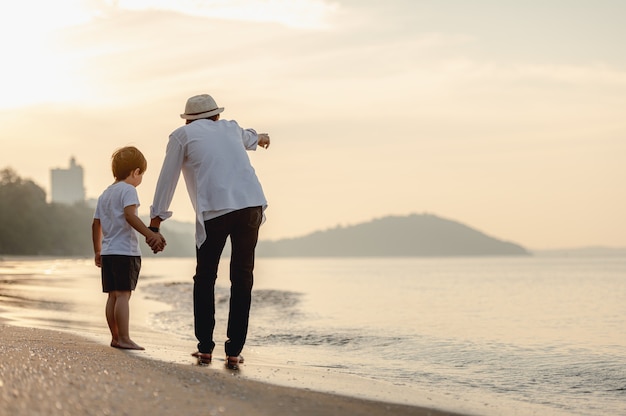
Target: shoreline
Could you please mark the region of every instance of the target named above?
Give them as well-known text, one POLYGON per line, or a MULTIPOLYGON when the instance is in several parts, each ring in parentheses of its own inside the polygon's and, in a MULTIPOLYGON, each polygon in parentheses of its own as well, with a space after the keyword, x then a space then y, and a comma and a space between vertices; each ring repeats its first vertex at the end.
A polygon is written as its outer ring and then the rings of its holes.
POLYGON ((225 369, 219 361, 208 367, 161 361, 145 356, 140 352, 116 349, 77 335, 60 331, 16 326, 1 320, 2 340, 0 344, 0 414, 48 414, 52 415, 79 414, 143 414, 162 415, 175 413, 189 415, 245 414, 254 415, 368 415, 461 416, 461 414, 415 406, 376 401, 272 384, 250 379, 238 373, 225 369))
MULTIPOLYGON (((51 332, 56 335, 50 338, 77 337, 95 345, 97 359, 121 351, 109 347, 110 336, 104 317, 105 297, 90 259, 39 259, 35 260, 13 259, 0 264, 0 300, 0 327, 3 331, 1 347, 5 338, 6 326, 51 332)), ((449 392, 422 391, 409 387, 318 368, 309 368, 295 365, 289 357, 258 349, 250 345, 243 351, 246 361, 237 375, 237 379, 269 386, 276 389, 284 388, 359 401, 379 403, 383 407, 405 407, 413 412, 399 414, 421 414, 444 415, 481 414, 480 408, 456 397, 451 397, 449 392), (434 414, 432 409, 445 409, 434 414)), ((218 354, 211 365, 203 368, 197 367, 190 353, 196 349, 196 340, 190 337, 181 337, 162 331, 147 323, 151 315, 172 307, 139 290, 131 302, 131 337, 147 350, 138 352, 125 352, 125 354, 164 365, 181 366, 186 369, 195 368, 211 375, 224 373, 224 358, 218 354)), ((187 278, 173 279, 161 272, 162 265, 158 262, 146 262, 142 284, 147 285, 162 282, 185 282, 187 278)), ((34 340, 42 338, 33 331, 34 340)), ((95 355, 91 351, 80 355, 95 355)), ((30 345, 30 340, 26 338, 24 343, 30 345)), ((282 414, 295 414, 292 410, 282 414)), ((267 400, 276 401, 276 396, 267 400)))
MULTIPOLYGON (((570 288, 562 307, 589 333, 581 334, 578 326, 552 333, 553 326, 538 314, 543 308, 526 309, 519 303, 521 316, 536 319, 540 325, 523 327, 507 342, 495 344, 488 341, 507 339, 476 336, 465 340, 463 330, 450 340, 440 338, 465 320, 447 320, 453 326, 442 332, 418 316, 420 332, 426 339, 404 344, 406 355, 396 355, 384 344, 374 349, 324 348, 325 334, 340 334, 332 340, 352 339, 343 326, 359 328, 359 309, 346 308, 340 291, 327 310, 325 289, 335 276, 316 269, 317 264, 268 262, 260 268, 266 280, 260 279, 260 298, 257 330, 260 336, 251 338, 243 352, 247 360, 235 379, 325 394, 420 409, 438 409, 438 414, 487 415, 514 414, 520 416, 542 414, 556 416, 578 413, 592 414, 621 413, 619 368, 624 368, 623 341, 614 330, 621 321, 612 319, 622 306, 617 295, 624 262, 585 261, 573 260, 538 260, 516 275, 520 283, 536 272, 559 271, 546 289, 557 287, 570 288), (314 302, 290 309, 291 294, 301 286, 314 302), (599 310, 590 320, 579 312, 581 302, 585 303, 588 295, 602 303, 592 303, 599 310), (311 279, 293 282, 293 268, 318 271, 310 274, 327 278, 323 282, 311 279), (274 328, 273 322, 300 311, 308 312, 284 327, 274 328), (346 313, 343 325, 317 319, 321 309, 329 316, 346 313), (577 374, 581 363, 586 363, 593 372, 577 374), (580 277, 580 286, 568 284, 571 275, 580 277), (589 385, 589 390, 579 391, 579 379, 589 385), (267 296, 279 287, 282 298, 267 296), (547 371, 553 376, 536 379, 536 375, 547 371), (300 337, 314 336, 300 347, 300 337), (613 290, 598 289, 600 280, 613 290), (580 264, 590 270, 578 276, 580 264), (310 325, 302 326, 306 317, 312 318, 310 325), (568 345, 578 345, 577 350, 565 349, 568 345), (365 351, 369 354, 354 355, 354 351, 365 351), (322 288, 315 293, 311 285, 322 288), (274 331, 283 337, 272 338, 274 331), (562 344, 566 334, 569 344, 562 344)), ((92 356, 97 360, 110 353, 110 337, 104 316, 105 295, 101 293, 100 280, 90 259, 13 259, 0 262, 0 352, 6 330, 1 324, 59 332, 96 344, 98 352, 81 351, 66 361, 72 364, 92 356)), ((159 259, 146 263, 141 288, 131 301, 131 337, 147 349, 128 356, 202 371, 211 377, 220 374, 235 378, 224 371, 224 358, 218 353, 210 367, 198 368, 189 353, 196 350, 189 297, 192 262, 159 259)), ((0 384, 6 387, 10 381, 3 374, 13 371, 28 376, 31 372, 28 364, 39 352, 31 350, 32 355, 21 356, 26 365, 14 362, 4 365, 0 357, 0 384)), ((467 284, 461 297, 453 290, 436 304, 457 305, 463 312, 466 298, 475 292, 467 284)), ((485 327, 477 325, 476 330, 510 328, 510 320, 487 315, 485 327)), ((387 330, 396 333, 395 328, 375 326, 365 333, 386 341, 387 330)), ((486 264, 498 266, 491 275, 509 273, 520 264, 508 261, 503 268, 497 261, 486 264)), ((465 277, 466 262, 446 263, 444 268, 465 277)), ((216 340, 218 346, 223 340, 226 314, 221 309, 216 340)), ((28 351, 42 337, 34 332, 20 343, 28 351)), ((551 308, 554 296, 543 296, 537 306, 551 308)), ((498 309, 507 297, 495 290, 494 306, 498 309)), ((50 400, 37 389, 31 389, 28 397, 50 400)), ((404 262, 392 262, 377 271, 397 266, 405 267, 404 262)), ((56 374, 47 372, 41 383, 56 379, 56 374)), ((220 289, 220 299, 225 299, 226 282, 220 289)), ((439 312, 433 303, 426 303, 433 314, 439 312)), ((97 368, 90 365, 87 373, 98 375, 97 368)), ((114 364, 116 372, 126 371, 124 365, 114 364)), ((34 410, 18 414, 48 414, 34 410)), ((206 414, 215 413, 206 404, 206 414)), ((394 292, 393 299, 405 299, 394 292)), ((322 269, 337 263, 321 264, 322 269)), ((424 262, 410 262, 420 267, 424 262)), ((220 390, 231 391, 231 385, 220 390)))
MULTIPOLYGON (((0 265, 4 267, 0 271, 0 323, 4 322, 14 326, 56 331, 78 336, 109 348, 110 337, 104 316, 105 295, 101 293, 100 280, 96 274, 97 270, 90 259, 49 259, 13 259, 0 265)), ((366 400, 410 406, 439 408, 462 414, 475 414, 482 409, 452 397, 445 392, 418 390, 406 385, 396 385, 388 382, 355 376, 325 368, 314 368, 295 365, 289 355, 284 355, 248 344, 243 353, 247 360, 238 375, 243 378, 268 384, 366 400)), ((141 352, 142 357, 173 364, 189 366, 196 362, 189 354, 196 350, 196 340, 190 336, 181 337, 158 329, 148 323, 154 313, 167 310, 170 306, 139 289, 131 302, 131 338, 147 349, 141 352)), ((186 278, 173 279, 162 272, 160 262, 146 262, 141 284, 148 285, 166 282, 186 282, 186 278)), ((218 353, 213 362, 206 370, 212 371, 223 366, 224 357, 218 353)))

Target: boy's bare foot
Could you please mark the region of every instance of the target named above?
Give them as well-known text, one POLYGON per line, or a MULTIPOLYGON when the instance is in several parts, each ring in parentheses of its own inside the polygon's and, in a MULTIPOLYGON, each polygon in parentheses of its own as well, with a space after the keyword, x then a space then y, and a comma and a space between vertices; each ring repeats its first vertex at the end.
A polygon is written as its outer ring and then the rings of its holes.
POLYGON ((113 346, 116 348, 134 350, 145 350, 145 348, 140 346, 131 340, 127 342, 122 341, 118 341, 115 346, 114 346, 112 342, 111 346, 113 346))
POLYGON ((112 340, 110 344, 111 347, 116 348, 120 348, 119 346, 119 342, 116 340, 112 340))

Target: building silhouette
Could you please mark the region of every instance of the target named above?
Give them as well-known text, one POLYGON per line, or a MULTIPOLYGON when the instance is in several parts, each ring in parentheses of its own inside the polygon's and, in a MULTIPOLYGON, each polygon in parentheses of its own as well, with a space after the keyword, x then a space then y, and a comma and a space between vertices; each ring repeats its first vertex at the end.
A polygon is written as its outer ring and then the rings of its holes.
POLYGON ((83 168, 79 165, 77 165, 74 156, 70 160, 70 165, 68 169, 59 168, 51 169, 51 202, 57 203, 72 204, 85 201, 85 194, 83 168))

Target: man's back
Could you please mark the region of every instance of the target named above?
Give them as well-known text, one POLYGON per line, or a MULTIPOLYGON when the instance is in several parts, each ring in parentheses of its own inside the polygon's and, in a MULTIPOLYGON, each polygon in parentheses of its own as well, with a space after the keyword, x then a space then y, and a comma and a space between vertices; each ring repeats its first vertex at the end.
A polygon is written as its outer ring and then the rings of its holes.
POLYGON ((261 185, 247 155, 246 148, 252 150, 256 148, 256 133, 252 130, 241 129, 235 121, 220 120, 216 121, 203 119, 192 122, 175 130, 170 139, 179 143, 184 152, 183 171, 190 195, 195 194, 199 212, 218 211, 225 209, 238 209, 250 206, 262 206, 266 204, 261 185))

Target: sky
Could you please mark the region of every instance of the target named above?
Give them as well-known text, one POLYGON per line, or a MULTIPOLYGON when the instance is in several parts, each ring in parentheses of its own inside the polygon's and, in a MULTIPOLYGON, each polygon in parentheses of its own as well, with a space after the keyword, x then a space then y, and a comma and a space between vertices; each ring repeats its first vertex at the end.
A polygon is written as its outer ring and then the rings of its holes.
MULTIPOLYGON (((626 247, 626 53, 625 1, 617 0, 531 0, 526 2, 501 0, 227 0, 18 0, 1 2, 0 11, 0 168, 12 168, 23 178, 33 180, 50 194, 50 169, 68 167, 71 156, 84 168, 87 197, 96 198, 113 180, 109 164, 112 151, 127 144, 137 146, 148 158, 148 169, 139 190, 140 215, 148 215, 169 133, 179 126, 186 99, 207 92, 225 109, 222 118, 235 120, 243 127, 271 134, 271 148, 249 153, 269 201, 267 221, 260 230, 262 241, 301 236, 319 230, 352 225, 387 216, 429 213, 468 225, 491 236, 537 250, 591 246, 626 247)), ((194 222, 191 205, 181 180, 171 207, 177 221, 194 222)))

